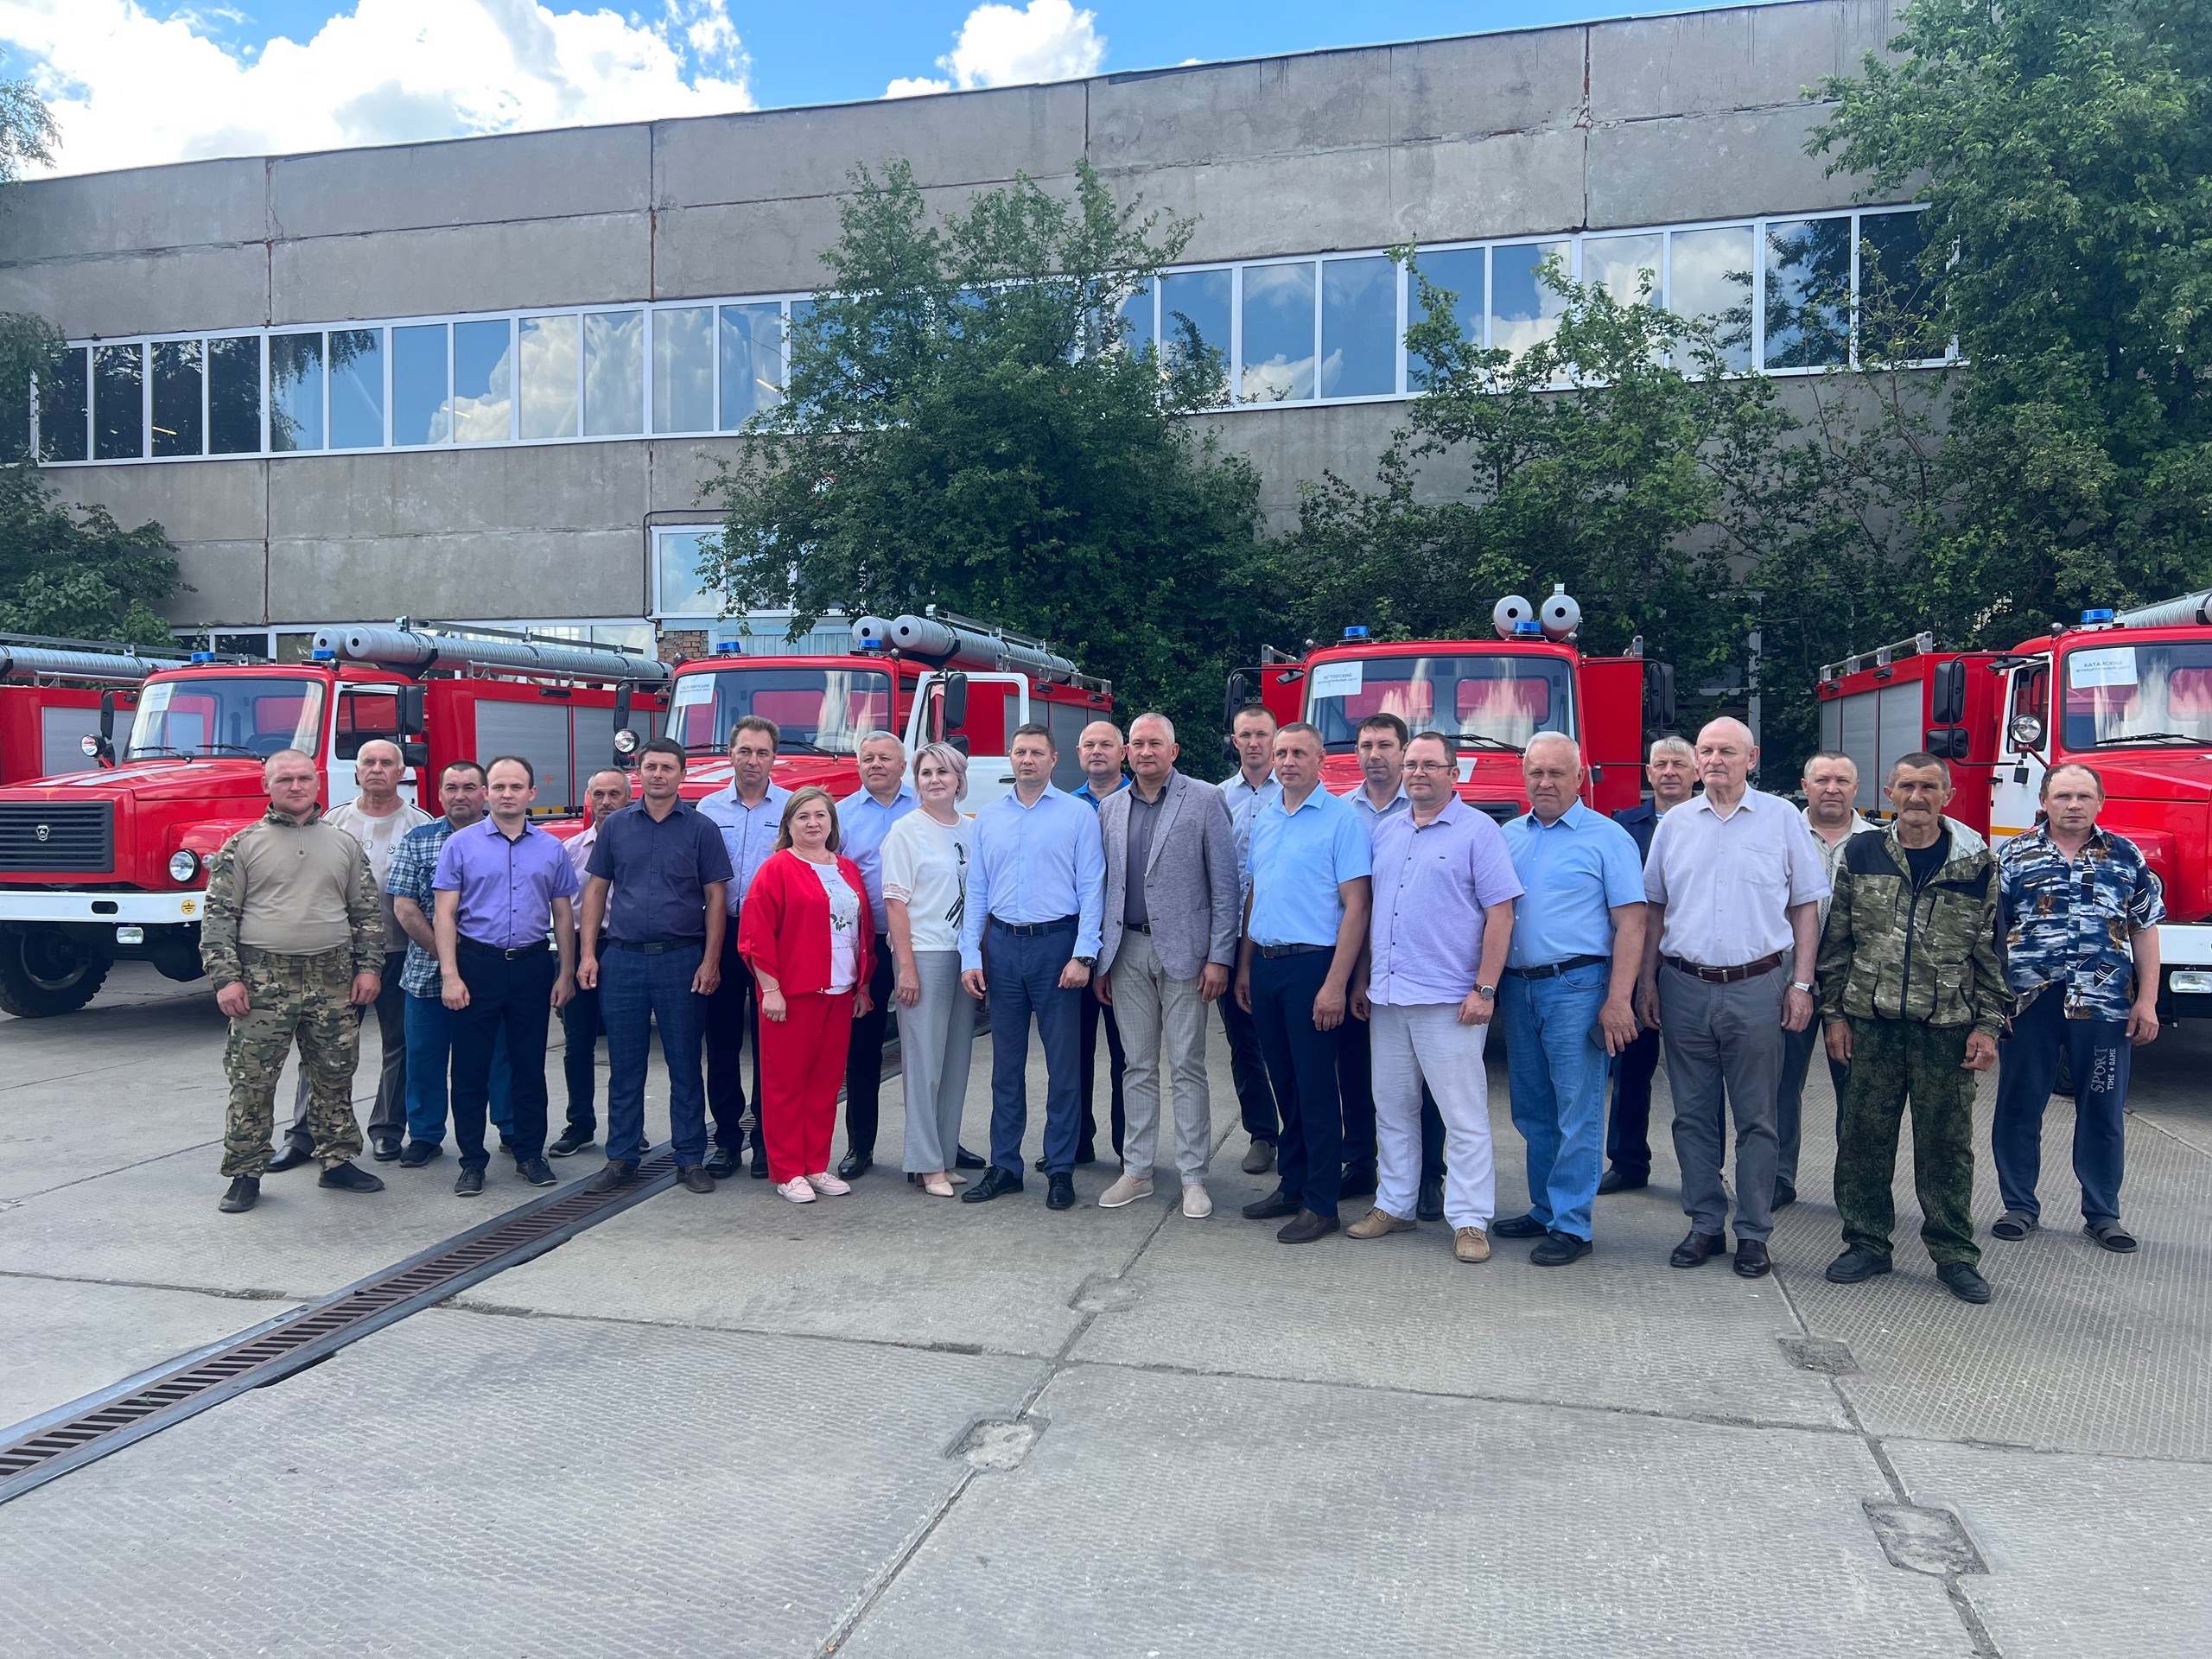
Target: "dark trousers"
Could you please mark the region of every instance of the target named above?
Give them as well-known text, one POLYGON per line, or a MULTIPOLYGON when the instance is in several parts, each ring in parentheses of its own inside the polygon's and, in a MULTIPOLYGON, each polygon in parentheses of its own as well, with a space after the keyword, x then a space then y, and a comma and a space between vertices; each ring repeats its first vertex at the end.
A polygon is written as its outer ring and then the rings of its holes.
POLYGON ((1027 1121, 1026 1076, 1031 1015, 1045 1052, 1047 1076, 1044 1155, 1048 1173, 1071 1173, 1077 1152, 1081 1103, 1077 1077, 1082 991, 1059 988, 1057 980, 1072 957, 1076 932, 1073 921, 1039 936, 1017 936, 994 921, 986 925, 985 965, 991 1011, 993 1050, 991 1155, 993 1164, 1019 1177, 1022 1169, 1022 1145, 1027 1121))
MULTIPOLYGON (((752 1039, 753 1097, 758 1098, 760 1084, 756 992, 751 972, 736 951, 737 918, 732 916, 725 937, 718 988, 707 1001, 705 1039, 707 1102, 714 1121, 713 1144, 719 1148, 741 1153, 748 1139, 740 1126, 747 1109, 747 1095, 741 1076, 741 1051, 752 1039)), ((757 1125, 750 1138, 755 1161, 765 1164, 765 1145, 757 1125)))
POLYGON ((1326 977, 1334 952, 1320 950, 1275 958, 1255 954, 1250 976, 1252 1010, 1282 1122, 1278 1164, 1281 1190, 1304 1208, 1328 1217, 1335 1214, 1341 1186, 1343 1124, 1338 1083, 1344 1025, 1325 1033, 1314 1027, 1313 1002, 1326 977))
POLYGON ((1345 1166, 1363 1169, 1375 1167, 1377 1158, 1376 1114, 1372 1086, 1371 1043, 1368 1023, 1348 1013, 1338 1032, 1337 1057, 1338 1088, 1341 1113, 1341 1160, 1345 1166))
POLYGON ((2118 1220, 2125 1152, 2124 1110, 2133 1059, 2125 1020, 2069 1020, 2063 1016, 2063 987, 2047 987, 2013 1018, 2011 1034, 1999 1042, 1999 1074, 1992 1142, 2005 1208, 2040 1218, 2037 1188, 2040 1174, 2043 1121, 2063 1052, 2069 1058, 2075 1087, 2074 1172, 2082 1191, 2082 1211, 2086 1223, 2118 1220))
POLYGON ((1612 1097, 1605 1138, 1605 1159, 1626 1177, 1649 1179, 1652 1156, 1649 1138, 1651 1086, 1661 1053, 1662 1039, 1658 1027, 1641 1028, 1635 1040, 1614 1058, 1612 1097))
POLYGON ((604 1027, 600 988, 579 989, 561 1012, 564 1032, 563 1069, 567 1098, 566 1127, 588 1138, 596 1135, 597 1121, 594 1107, 596 1047, 604 1027))
POLYGON ((510 1138, 518 1164, 542 1157, 545 1142, 547 1091, 544 1068, 550 1013, 550 993, 558 974, 557 955, 550 950, 534 950, 515 959, 462 948, 456 963, 470 998, 468 1007, 454 1013, 452 1113, 461 1166, 481 1171, 487 1164, 484 1138, 495 1039, 504 1034, 510 1068, 510 1138))
POLYGON ((649 954, 612 948, 601 956, 600 1009, 607 1037, 609 1061, 607 1157, 611 1162, 634 1161, 641 1156, 644 1141, 644 1094, 652 1025, 658 1024, 670 1084, 669 1106, 674 1158, 679 1169, 703 1164, 706 1156, 705 1093, 701 1056, 709 999, 692 992, 691 985, 703 958, 702 945, 649 954))
POLYGON ((1124 1083, 1125 1050, 1112 1007, 1099 1001, 1096 993, 1094 982, 1083 988, 1078 1060, 1082 1114, 1078 1146, 1078 1157, 1095 1157, 1095 1077, 1098 1031, 1103 1020, 1109 1053, 1111 1144, 1117 1158, 1122 1151, 1125 1126, 1124 1083))
MULTIPOLYGON (((1778 1143, 1777 1183, 1795 1192, 1802 1139, 1802 1097, 1813 1052, 1819 1048, 1825 1058, 1825 1024, 1816 1007, 1816 1012, 1803 1032, 1785 1033, 1782 1077, 1777 1096, 1777 1123, 1778 1143)), ((1836 1106, 1836 1136, 1840 1146, 1850 1066, 1827 1059, 1836 1106)))
POLYGON ((874 966, 867 988, 871 1005, 870 1013, 852 1016, 844 1078, 848 1151, 860 1158, 873 1159, 878 1134, 883 1043, 892 1007, 896 964, 887 937, 880 933, 875 938, 874 966))
POLYGON ((1240 1108, 1242 1125, 1250 1140, 1274 1144, 1280 1137, 1280 1120, 1253 1016, 1238 1005, 1232 992, 1217 1000, 1230 1050, 1232 1077, 1240 1108))
POLYGON ((1910 1103, 1916 1192, 1923 1211, 1922 1239, 1934 1264, 1979 1263, 1972 1217, 1974 1172, 1973 1114, 1977 1074, 1962 1067, 1970 1027, 1936 1027, 1919 1021, 1853 1018, 1853 1050, 1835 1167, 1834 1194, 1846 1247, 1885 1258, 1891 1253, 1896 1154, 1903 1116, 1910 1103))

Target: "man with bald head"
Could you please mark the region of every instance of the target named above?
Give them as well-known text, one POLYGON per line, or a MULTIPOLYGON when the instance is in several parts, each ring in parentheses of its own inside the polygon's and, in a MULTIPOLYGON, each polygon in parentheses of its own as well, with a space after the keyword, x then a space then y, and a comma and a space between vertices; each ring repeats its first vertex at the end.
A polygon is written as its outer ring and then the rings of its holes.
POLYGON ((1809 828, 1789 802, 1748 787, 1759 749, 1744 722, 1724 716, 1700 731, 1695 755, 1705 792, 1666 814, 1656 827, 1643 876, 1649 912, 1638 998, 1643 1020, 1661 1028, 1675 1109, 1674 1137, 1691 1231, 1669 1257, 1673 1266, 1694 1268, 1726 1249, 1725 1108, 1735 1115, 1737 1274, 1751 1279, 1767 1274, 1778 1148, 1776 1109, 1786 1033, 1802 1031, 1813 1018, 1820 904, 1831 892, 1809 828))
MULTIPOLYGON (((384 893, 396 846, 406 833, 429 822, 429 817, 399 795, 406 763, 397 743, 376 737, 360 743, 353 761, 357 796, 325 813, 323 823, 345 830, 361 844, 382 900, 385 956, 375 1009, 379 1030, 380 1066, 378 1092, 366 1131, 376 1161, 391 1162, 399 1157, 406 1126, 405 992, 401 982, 409 938, 394 914, 391 898, 384 893)), ((312 1135, 307 1122, 312 1088, 304 1066, 296 1083, 294 1118, 272 1168, 286 1168, 308 1161, 312 1154, 312 1135)))
MULTIPOLYGON (((1111 1143, 1117 1159, 1122 1154, 1125 1141, 1125 1046, 1115 1012, 1101 997, 1095 980, 1084 988, 1079 1029, 1079 1070, 1082 1107, 1077 1163, 1095 1162, 1095 1077, 1099 1026, 1104 1024, 1109 1055, 1111 1143)), ((1085 779, 1071 794, 1096 811, 1106 800, 1128 786, 1122 771, 1127 749, 1121 729, 1109 721, 1097 720, 1086 724, 1078 737, 1077 760, 1085 779)), ((1046 1168, 1041 1158, 1036 1167, 1046 1168)))

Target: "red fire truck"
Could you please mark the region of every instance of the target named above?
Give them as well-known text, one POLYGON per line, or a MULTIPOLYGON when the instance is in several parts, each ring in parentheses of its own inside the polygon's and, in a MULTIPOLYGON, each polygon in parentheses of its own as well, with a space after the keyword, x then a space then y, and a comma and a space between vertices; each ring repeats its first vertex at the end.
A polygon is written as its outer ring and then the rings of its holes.
POLYGON ((1362 776, 1354 750, 1359 721, 1376 713, 1397 714, 1414 731, 1435 730, 1454 740, 1462 798, 1502 821, 1528 809, 1521 768, 1522 748, 1537 732, 1560 732, 1577 739, 1590 774, 1583 798, 1594 809, 1608 812, 1635 804, 1642 796, 1642 744, 1646 724, 1666 727, 1675 718, 1672 667, 1643 658, 1639 640, 1628 656, 1586 656, 1578 644, 1580 606, 1560 588, 1538 608, 1517 594, 1501 599, 1493 612, 1494 640, 1372 641, 1365 626, 1346 627, 1342 643, 1291 658, 1279 656, 1231 677, 1224 713, 1230 721, 1255 690, 1280 721, 1305 720, 1320 729, 1325 747, 1323 785, 1341 795, 1360 787, 1362 776))
POLYGON ((1949 760, 1957 790, 1949 813, 1999 845, 2036 824, 2041 779, 2053 765, 2087 762, 2101 777, 2107 801, 2100 823, 2136 842, 2162 880, 2170 922, 2160 929, 2162 1015, 2212 1016, 2212 591, 2133 611, 2088 610, 2080 624, 2025 640, 2009 652, 1943 652, 1926 632, 1823 666, 1819 689, 1821 747, 1850 753, 1859 767, 1859 810, 1871 817, 1887 816, 1880 782, 1900 755, 1922 749, 1949 760))
POLYGON ((83 748, 84 740, 111 724, 115 712, 134 709, 136 687, 152 673, 183 660, 109 643, 0 634, 0 785, 96 768, 100 761, 83 748))
POLYGON ((615 756, 614 732, 642 708, 649 729, 658 717, 669 670, 659 662, 603 647, 419 632, 400 626, 321 633, 311 661, 291 664, 217 662, 210 652, 146 677, 125 738, 117 742, 111 718, 83 743, 102 769, 0 787, 0 1009, 29 1016, 68 1013, 89 1001, 116 959, 149 960, 165 976, 185 982, 199 976, 198 937, 207 857, 264 810, 263 761, 287 747, 316 756, 326 807, 354 797, 353 761, 362 743, 378 736, 401 741, 425 805, 433 809, 437 772, 448 760, 507 753, 527 754, 538 772, 537 811, 572 813, 581 805, 581 777, 615 756))

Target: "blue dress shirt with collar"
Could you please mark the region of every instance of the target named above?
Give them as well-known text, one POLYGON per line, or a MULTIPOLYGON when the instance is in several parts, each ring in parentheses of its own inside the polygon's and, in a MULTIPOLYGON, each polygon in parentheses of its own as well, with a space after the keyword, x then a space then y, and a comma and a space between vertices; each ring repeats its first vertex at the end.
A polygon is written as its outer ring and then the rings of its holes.
POLYGON ((987 805, 975 817, 975 853, 969 864, 967 896, 960 937, 963 970, 982 969, 982 946, 987 920, 992 917, 1019 925, 1077 917, 1074 957, 1096 957, 1100 948, 1105 873, 1103 847, 1095 810, 1050 785, 1033 805, 1024 806, 1013 791, 987 805))
POLYGON ((792 791, 771 782, 760 803, 748 808, 739 799, 734 784, 699 801, 697 809, 719 827, 734 871, 727 890, 727 913, 733 918, 738 915, 741 900, 762 864, 775 850, 783 810, 792 791))
POLYGON ((1548 827, 1532 812, 1521 814, 1503 825, 1503 840, 1527 901, 1519 906, 1507 963, 1515 969, 1543 967, 1580 956, 1610 957, 1617 931, 1611 909, 1645 902, 1641 860, 1630 830, 1577 801, 1548 827))
POLYGON ((910 785, 903 781, 895 797, 886 805, 865 788, 837 802, 841 842, 840 851, 857 867, 863 878, 872 916, 879 933, 888 929, 882 890, 881 847, 893 823, 917 809, 918 802, 910 785))
POLYGON ((1287 808, 1286 797, 1279 791, 1261 804, 1253 824, 1249 859, 1253 884, 1249 935, 1258 944, 1334 945, 1344 913, 1340 884, 1372 874, 1371 836, 1360 815, 1343 799, 1318 786, 1294 810, 1287 808))

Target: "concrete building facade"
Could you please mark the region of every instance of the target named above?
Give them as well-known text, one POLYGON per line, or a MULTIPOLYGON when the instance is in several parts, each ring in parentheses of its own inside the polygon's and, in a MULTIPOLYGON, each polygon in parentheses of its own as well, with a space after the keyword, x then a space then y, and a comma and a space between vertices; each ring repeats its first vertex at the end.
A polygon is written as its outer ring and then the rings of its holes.
POLYGON ((817 283, 849 168, 903 155, 933 205, 950 210, 1020 174, 1059 189, 1086 156, 1121 196, 1197 220, 1188 252, 1132 321, 1141 334, 1179 312, 1226 352, 1231 373, 1216 425, 1259 469, 1271 518, 1288 521, 1300 479, 1365 475, 1414 390, 1402 346, 1407 286, 1382 251, 1415 242, 1478 336, 1506 346, 1541 333, 1557 302, 1534 279, 1548 255, 1629 297, 1649 270, 1656 300, 1686 314, 1742 309, 1738 352, 1746 372, 1813 372, 1848 358, 1847 291, 1861 244, 1911 245, 1910 214, 1867 202, 1803 146, 1827 110, 1803 94, 1896 33, 1890 0, 1796 0, 1791 3, 1228 63, 919 99, 289 156, 215 161, 27 183, 0 229, 0 306, 53 318, 74 343, 70 374, 41 391, 29 439, 67 495, 168 530, 189 584, 174 619, 285 645, 315 623, 395 616, 567 626, 642 644, 653 626, 695 630, 715 605, 691 580, 703 480, 744 442, 731 431, 780 385, 782 327, 817 283))

